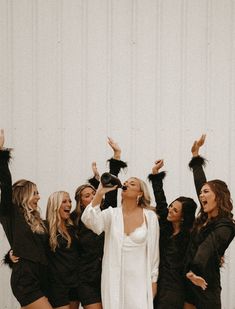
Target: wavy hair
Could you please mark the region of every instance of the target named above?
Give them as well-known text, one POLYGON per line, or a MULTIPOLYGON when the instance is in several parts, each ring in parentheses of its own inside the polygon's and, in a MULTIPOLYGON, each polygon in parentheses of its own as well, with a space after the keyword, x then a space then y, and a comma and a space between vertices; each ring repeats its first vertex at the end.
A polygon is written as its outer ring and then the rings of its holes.
MULTIPOLYGON (((48 199, 47 206, 46 215, 46 219, 48 224, 49 234, 49 243, 52 250, 53 251, 55 251, 57 246, 58 246, 58 242, 57 237, 58 237, 58 233, 62 235, 67 241, 67 247, 68 249, 71 245, 71 238, 67 229, 68 228, 64 229, 62 227, 62 221, 59 212, 60 207, 61 207, 64 196, 64 194, 70 194, 64 191, 58 191, 51 194, 48 199)), ((67 219, 65 223, 66 226, 70 225, 74 225, 73 224, 71 219, 67 219)))
POLYGON ((38 209, 33 209, 29 204, 29 200, 34 196, 36 189, 36 184, 30 181, 23 179, 21 179, 14 183, 12 187, 12 200, 13 204, 19 207, 22 212, 27 223, 30 227, 33 233, 35 233, 42 234, 46 232, 46 228, 41 217, 40 213, 38 209))
POLYGON ((92 185, 87 183, 87 184, 80 185, 76 190, 75 192, 75 196, 76 206, 74 211, 76 214, 75 224, 78 225, 78 223, 81 217, 82 213, 84 209, 84 206, 82 205, 81 196, 83 190, 87 188, 90 188, 96 192, 96 190, 92 185))
MULTIPOLYGON (((231 195, 227 185, 224 181, 216 179, 214 180, 208 181, 203 185, 207 184, 215 195, 215 200, 217 204, 218 208, 218 215, 214 218, 227 218, 233 221, 233 213, 232 215, 233 203, 231 197, 231 195)), ((195 226, 199 228, 206 222, 208 218, 208 214, 204 212, 202 206, 196 219, 195 226)))

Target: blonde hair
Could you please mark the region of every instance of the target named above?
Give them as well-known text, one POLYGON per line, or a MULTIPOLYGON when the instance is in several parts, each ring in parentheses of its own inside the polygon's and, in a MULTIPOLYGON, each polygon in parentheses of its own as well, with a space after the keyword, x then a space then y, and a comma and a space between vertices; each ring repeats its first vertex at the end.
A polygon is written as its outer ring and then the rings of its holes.
POLYGON ((14 183, 12 187, 12 200, 13 204, 19 207, 23 213, 25 219, 27 223, 30 227, 33 233, 35 233, 42 234, 46 232, 46 228, 41 218, 39 210, 35 209, 32 208, 29 204, 29 200, 33 197, 36 190, 36 184, 30 181, 23 179, 21 179, 14 183))
POLYGON ((151 199, 149 191, 147 185, 144 181, 137 177, 130 177, 138 181, 140 186, 140 191, 144 194, 138 198, 137 199, 137 204, 139 207, 149 209, 154 211, 155 212, 156 212, 155 207, 151 206, 151 199))
MULTIPOLYGON (((62 235, 67 241, 67 248, 69 248, 71 244, 71 238, 67 230, 68 229, 62 229, 61 220, 61 218, 59 212, 64 196, 64 194, 68 194, 69 195, 70 194, 64 191, 58 191, 53 193, 49 196, 47 204, 46 219, 48 223, 49 231, 49 243, 52 250, 55 251, 55 250, 58 245, 58 241, 57 239, 58 233, 62 235)), ((65 223, 67 225, 73 225, 72 221, 71 219, 67 219, 65 223)))

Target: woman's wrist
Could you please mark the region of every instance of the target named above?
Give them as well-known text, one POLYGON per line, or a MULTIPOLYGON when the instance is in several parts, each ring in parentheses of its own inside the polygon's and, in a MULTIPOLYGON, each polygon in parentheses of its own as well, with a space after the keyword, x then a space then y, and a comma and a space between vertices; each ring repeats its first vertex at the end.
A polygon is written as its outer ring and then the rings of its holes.
POLYGON ((115 160, 120 160, 121 158, 121 151, 115 151, 113 157, 115 160))

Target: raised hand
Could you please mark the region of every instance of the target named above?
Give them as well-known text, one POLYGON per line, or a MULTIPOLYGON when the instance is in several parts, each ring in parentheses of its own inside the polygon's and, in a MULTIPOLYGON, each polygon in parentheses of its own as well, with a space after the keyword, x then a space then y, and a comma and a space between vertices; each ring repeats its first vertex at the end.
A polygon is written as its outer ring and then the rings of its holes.
POLYGON ((117 142, 115 142, 112 138, 108 137, 108 143, 111 147, 113 150, 114 154, 113 158, 117 160, 120 160, 121 154, 121 149, 117 142))
POLYGON ((100 174, 99 174, 96 162, 92 162, 92 170, 95 178, 99 181, 100 179, 100 174))
POLYGON ((0 150, 3 148, 5 139, 4 134, 4 130, 2 129, 0 129, 0 150))
POLYGON ((196 275, 191 271, 187 273, 186 276, 193 284, 202 288, 202 290, 205 290, 206 289, 208 284, 207 283, 204 278, 201 277, 196 275))
POLYGON ((92 201, 92 205, 93 207, 97 205, 101 205, 100 204, 102 200, 104 195, 109 192, 117 189, 117 185, 112 187, 103 187, 102 183, 100 181, 100 183, 96 191, 96 193, 92 201))
POLYGON ((195 157, 199 155, 199 150, 202 145, 203 147, 206 138, 206 134, 202 134, 200 138, 198 140, 194 141, 193 146, 192 144, 191 150, 193 157, 195 157))
POLYGON ((154 166, 152 168, 152 174, 154 174, 154 175, 158 173, 160 169, 164 166, 164 162, 161 158, 161 160, 156 160, 154 166))

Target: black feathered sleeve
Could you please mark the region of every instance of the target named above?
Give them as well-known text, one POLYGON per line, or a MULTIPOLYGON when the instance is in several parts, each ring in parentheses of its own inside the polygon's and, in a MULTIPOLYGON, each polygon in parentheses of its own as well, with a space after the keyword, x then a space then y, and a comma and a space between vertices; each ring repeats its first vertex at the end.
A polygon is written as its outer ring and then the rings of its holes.
POLYGON ((189 163, 189 167, 193 172, 194 182, 196 190, 198 197, 199 197, 201 189, 204 184, 207 180, 206 179, 205 173, 203 167, 206 166, 206 159, 200 156, 196 156, 198 157, 193 157, 189 163))
POLYGON ((9 148, 4 150, 0 150, 0 188, 1 192, 0 209, 0 221, 2 225, 9 242, 11 246, 13 241, 12 232, 12 214, 13 210, 12 199, 12 182, 10 170, 8 165, 11 157, 9 148))
MULTIPOLYGON (((127 164, 123 161, 112 158, 108 160, 109 164, 109 172, 114 175, 117 176, 121 170, 127 168, 127 164)), ((106 208, 110 206, 115 207, 117 207, 117 194, 118 190, 108 192, 105 196, 105 199, 103 204, 103 208, 106 208)))
POLYGON ((89 184, 92 185, 96 190, 98 188, 100 181, 99 183, 99 179, 98 181, 95 176, 89 179, 88 180, 89 184))
POLYGON ((163 188, 163 179, 165 178, 166 174, 167 173, 163 171, 157 174, 149 174, 148 176, 148 180, 151 182, 155 199, 156 205, 156 211, 159 217, 159 221, 165 221, 167 217, 168 213, 168 206, 163 188))
POLYGON ((9 162, 11 157, 10 156, 10 150, 0 150, 0 183, 1 193, 0 212, 0 216, 3 216, 8 214, 11 208, 10 205, 12 201, 12 183, 10 171, 8 165, 9 162))

